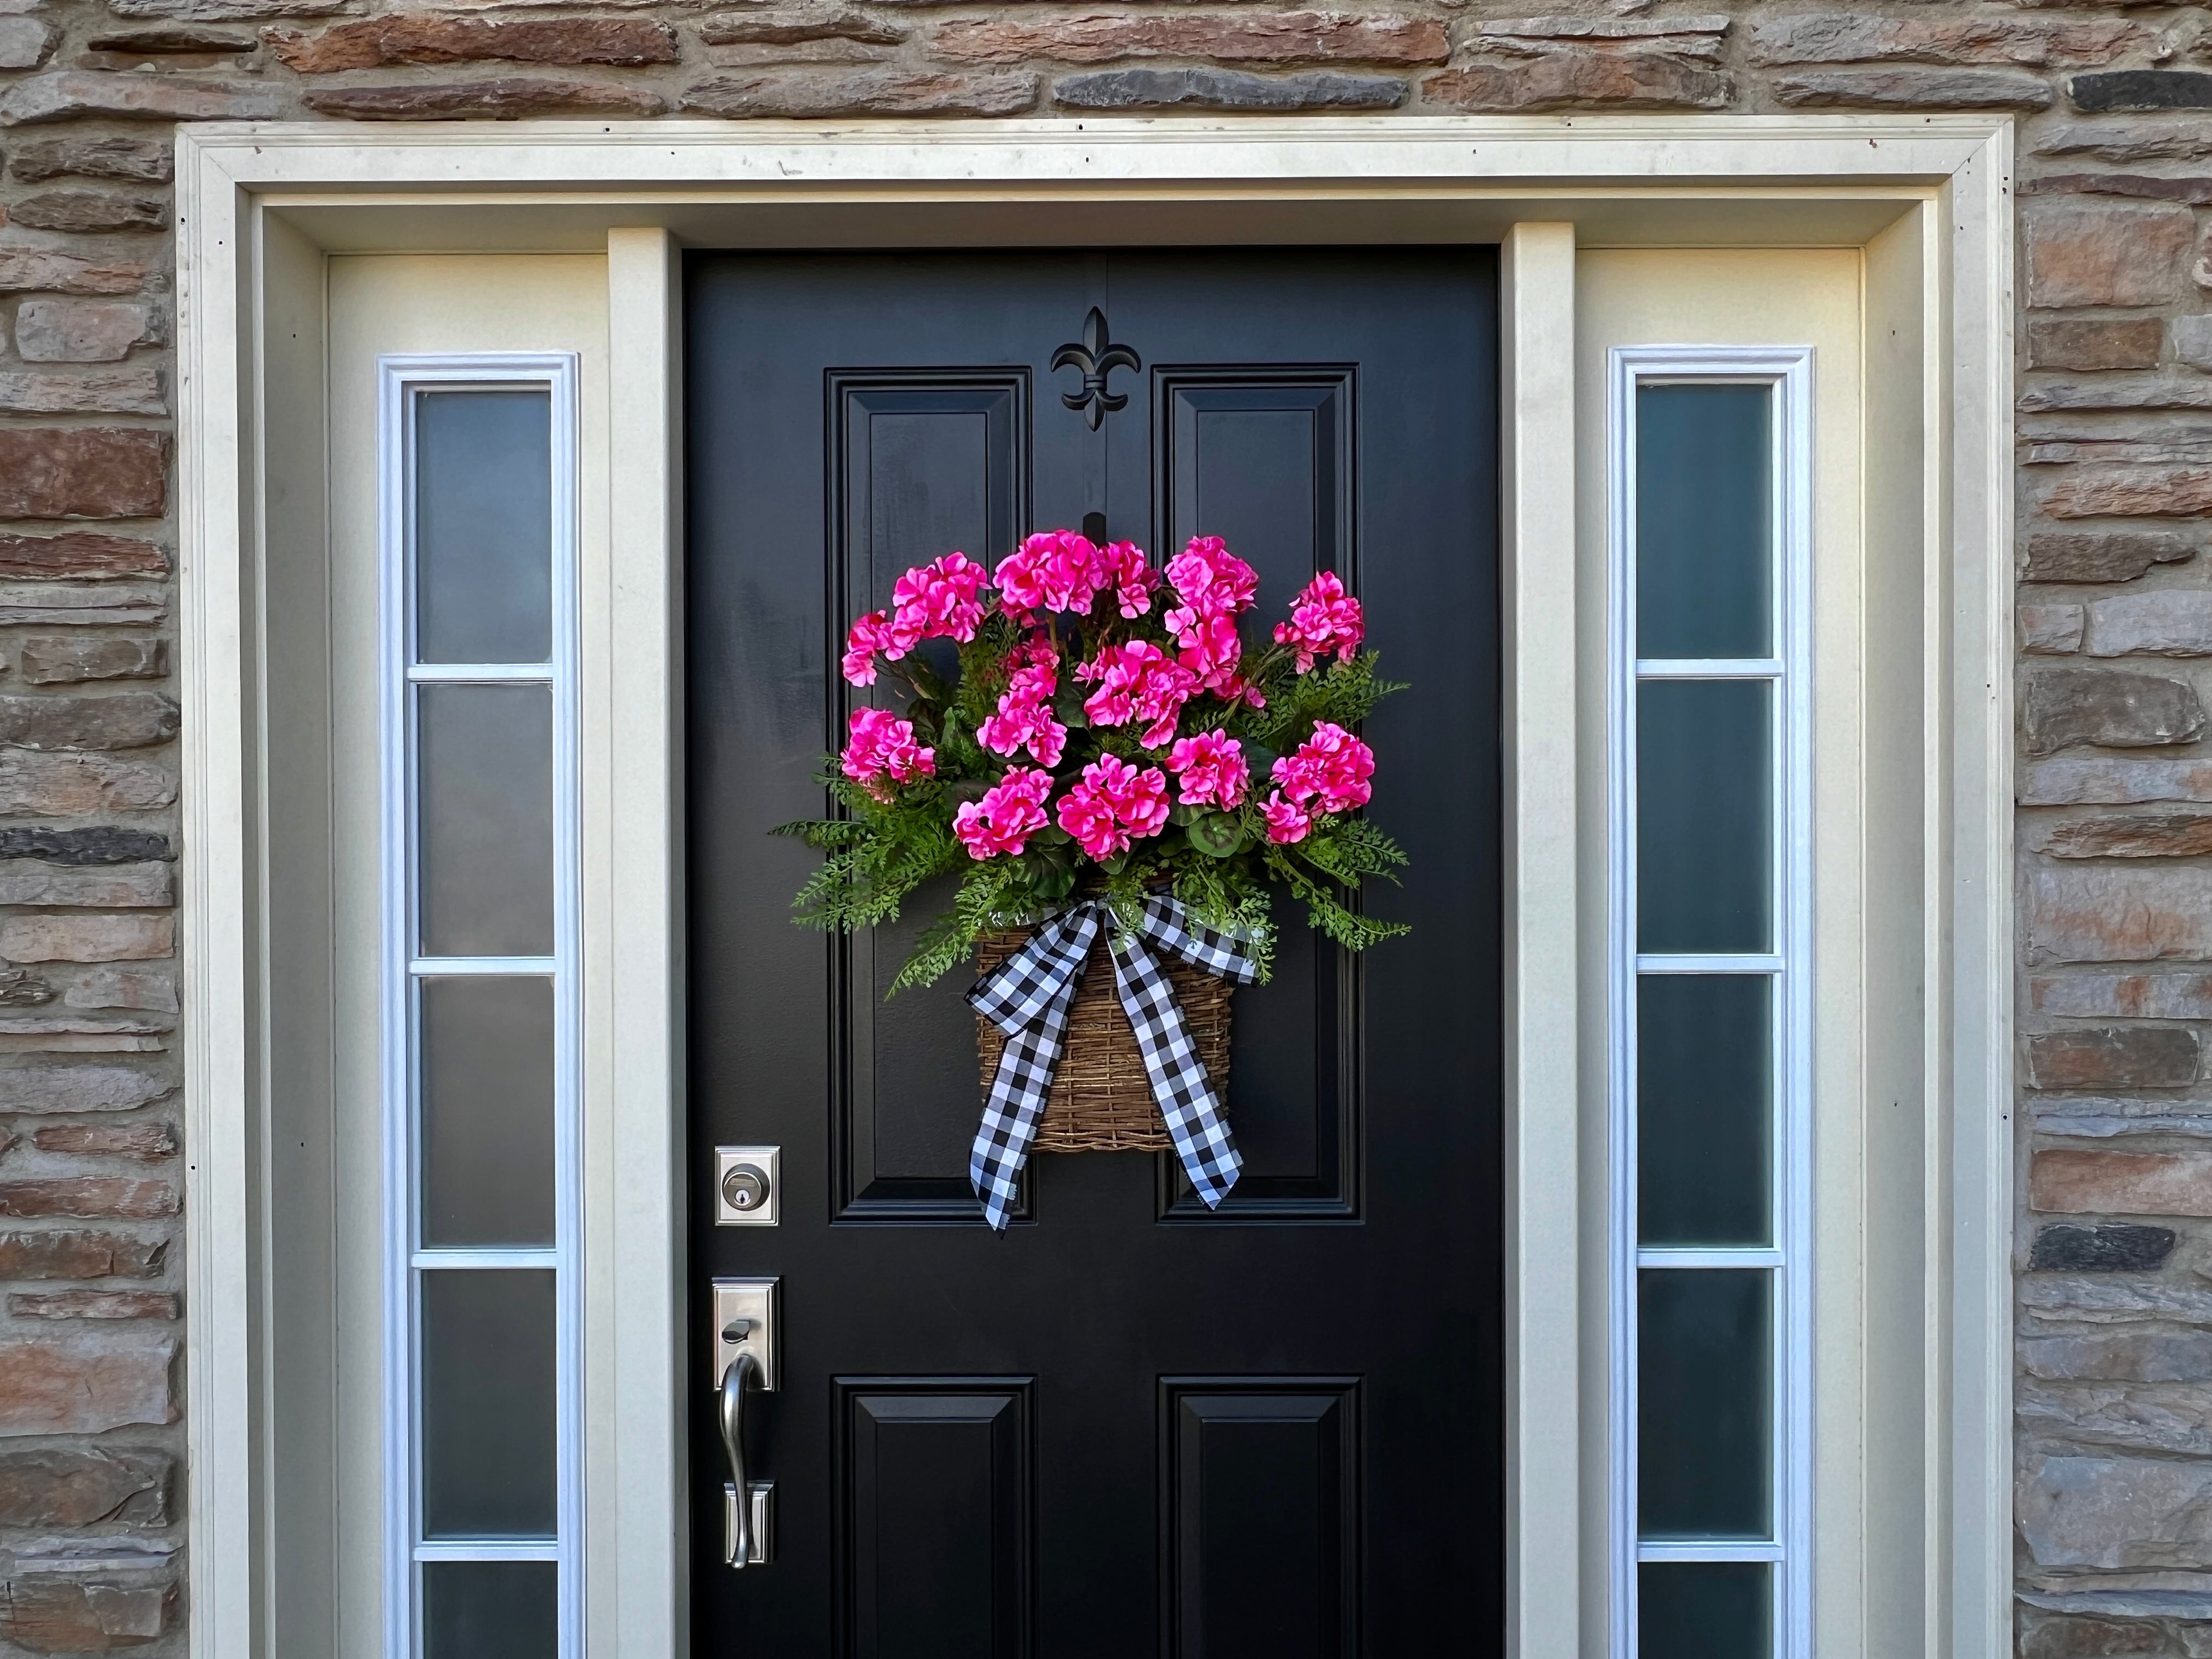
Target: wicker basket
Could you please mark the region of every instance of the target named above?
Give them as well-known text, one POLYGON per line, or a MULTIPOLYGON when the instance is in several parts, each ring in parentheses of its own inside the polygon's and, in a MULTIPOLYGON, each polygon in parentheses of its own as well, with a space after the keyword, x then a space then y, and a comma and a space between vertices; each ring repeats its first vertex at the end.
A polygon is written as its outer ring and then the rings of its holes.
MULTIPOLYGON (((1040 1152, 1173 1150, 1173 1143, 1151 1091, 1144 1060, 1117 994, 1106 928, 1101 928, 1071 1004, 1068 1036, 1032 1149, 1040 1152)), ((1157 954, 1173 985, 1195 1048, 1218 1094, 1224 1092, 1229 1069, 1231 983, 1161 953, 1157 954)), ((984 933, 977 942, 977 969, 986 974, 1018 950, 1030 936, 1024 930, 984 933)), ((994 1076, 1006 1039, 995 1026, 977 1016, 981 1080, 987 1092, 994 1076)))

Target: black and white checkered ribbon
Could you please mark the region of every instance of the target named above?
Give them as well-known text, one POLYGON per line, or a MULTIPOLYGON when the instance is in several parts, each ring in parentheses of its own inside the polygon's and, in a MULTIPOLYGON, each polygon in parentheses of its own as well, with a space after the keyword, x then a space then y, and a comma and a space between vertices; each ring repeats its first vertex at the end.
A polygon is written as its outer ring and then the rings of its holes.
MULTIPOLYGON (((1017 1179, 1027 1159, 1066 1042, 1071 1001, 1099 929, 1113 921, 1104 900, 1087 898, 1042 922, 1020 949, 969 989, 967 1000, 1007 1037, 971 1152, 970 1179, 994 1231, 1006 1227, 1017 1198, 1017 1179)), ((1146 1066, 1152 1090, 1193 1187, 1208 1207, 1217 1206, 1237 1178, 1241 1162, 1169 978, 1146 946, 1148 941, 1202 970, 1242 985, 1254 982, 1258 969, 1234 937, 1195 924, 1178 901, 1148 894, 1138 927, 1115 932, 1109 944, 1119 998, 1146 1066)))

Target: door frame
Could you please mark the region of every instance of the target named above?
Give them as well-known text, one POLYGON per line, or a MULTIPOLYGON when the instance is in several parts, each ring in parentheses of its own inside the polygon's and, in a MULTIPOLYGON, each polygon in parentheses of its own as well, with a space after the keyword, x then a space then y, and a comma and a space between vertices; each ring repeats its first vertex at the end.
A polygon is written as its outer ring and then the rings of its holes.
POLYGON ((606 1257, 592 1270, 613 1394, 592 1407, 586 1519, 590 1652, 668 1656, 687 1650, 682 1400, 679 249, 701 246, 1082 245, 1105 236, 1155 242, 1500 241, 1503 246, 1508 1649, 1521 1659, 1571 1659, 1605 1629, 1606 1473, 1589 1454, 1594 1352, 1602 1347, 1602 1267, 1588 1233, 1594 1170, 1604 1189, 1587 1036, 1604 1002, 1601 907, 1581 877, 1592 829, 1583 769, 1593 734, 1576 614, 1575 261, 1579 246, 1856 245, 1868 249, 1869 332, 1877 313, 1910 339, 1899 362, 1917 394, 1911 440, 1881 439, 1895 478, 1887 525, 1921 563, 1924 821, 1917 837, 1924 896, 1914 915, 1929 994, 1913 1036, 1921 1054, 1925 1193, 1917 1205, 1929 1242, 1917 1391, 1932 1456, 1912 1522, 1927 1555, 1920 1597, 1927 1653, 1996 1656, 2009 1648, 2011 419, 2013 296, 2010 119, 1991 115, 1336 118, 1241 125, 1210 120, 207 125, 178 138, 179 629, 184 708, 190 1637, 197 1652, 253 1656, 325 1651, 326 1608, 301 1623, 286 1585, 327 1575, 300 1507, 328 1501, 330 1375, 315 1334, 333 1316, 310 1276, 285 1271, 296 1240, 328 1237, 325 1194, 286 1174, 301 1127, 328 1109, 332 1049, 326 986, 333 829, 299 787, 296 763, 331 764, 318 561, 328 553, 324 508, 323 263, 331 252, 580 252, 604 254, 611 307, 606 561, 586 562, 586 1090, 617 1130, 606 1257))

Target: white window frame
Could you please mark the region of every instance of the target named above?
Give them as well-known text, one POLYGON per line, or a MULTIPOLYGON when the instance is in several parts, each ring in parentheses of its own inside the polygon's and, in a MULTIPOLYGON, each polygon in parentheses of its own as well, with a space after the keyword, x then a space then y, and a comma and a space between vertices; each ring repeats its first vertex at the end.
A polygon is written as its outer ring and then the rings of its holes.
POLYGON ((584 1415, 580 1093, 582 1075, 578 700, 578 359, 573 352, 386 355, 378 359, 380 672, 382 712, 383 979, 386 1642, 389 1659, 422 1659, 422 1567, 434 1561, 550 1561, 557 1565, 559 1654, 568 1659, 582 1653, 584 1415), (550 428, 551 654, 544 664, 420 664, 416 662, 416 414, 422 392, 541 388, 548 393, 550 428), (556 1273, 556 1534, 551 1541, 426 1540, 422 1538, 420 1415, 422 1272, 549 1268, 556 1273), (545 684, 551 695, 554 947, 552 957, 425 957, 416 955, 419 902, 418 685, 545 684), (554 1000, 554 1243, 550 1249, 422 1248, 420 1243, 420 988, 424 979, 477 975, 550 977, 554 1000))
POLYGON ((1638 345, 1608 351, 1608 730, 1611 1251, 1608 1278, 1611 1333, 1613 1656, 1635 1659, 1639 1650, 1638 1565, 1652 1562, 1771 1562, 1773 1659, 1812 1659, 1813 1648, 1814 1296, 1813 1267, 1813 757, 1814 353, 1811 347, 1638 345), (1755 678, 1774 684, 1772 954, 1735 956, 1640 954, 1637 949, 1637 692, 1643 682, 1755 678), (1645 660, 1636 656, 1638 509, 1637 389, 1648 384, 1759 384, 1771 387, 1770 544, 1775 549, 1771 659, 1645 660), (1639 978, 1661 972, 1773 974, 1771 1176, 1775 1244, 1768 1249, 1642 1248, 1638 1243, 1638 1017, 1639 978), (1656 1267, 1772 1269, 1771 1541, 1644 1541, 1638 1539, 1638 1273, 1656 1267))

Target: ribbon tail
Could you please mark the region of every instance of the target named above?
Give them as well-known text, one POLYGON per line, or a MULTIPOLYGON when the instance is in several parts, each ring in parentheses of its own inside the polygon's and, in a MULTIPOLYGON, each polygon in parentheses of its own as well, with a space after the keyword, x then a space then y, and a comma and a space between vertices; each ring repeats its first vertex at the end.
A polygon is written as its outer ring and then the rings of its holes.
POLYGON ((1118 994, 1145 1062, 1152 1091, 1193 1188, 1208 1208, 1216 1208, 1239 1177, 1242 1162, 1168 976, 1134 933, 1120 933, 1110 942, 1118 994))
POLYGON ((1100 924, 1096 902, 1085 902, 1049 920, 1010 958, 970 988, 967 1000, 1007 1035, 971 1149, 970 1181, 993 1231, 1003 1231, 1019 1198, 1018 1177, 1030 1153, 1066 1042, 1069 1011, 1079 977, 1100 924))

